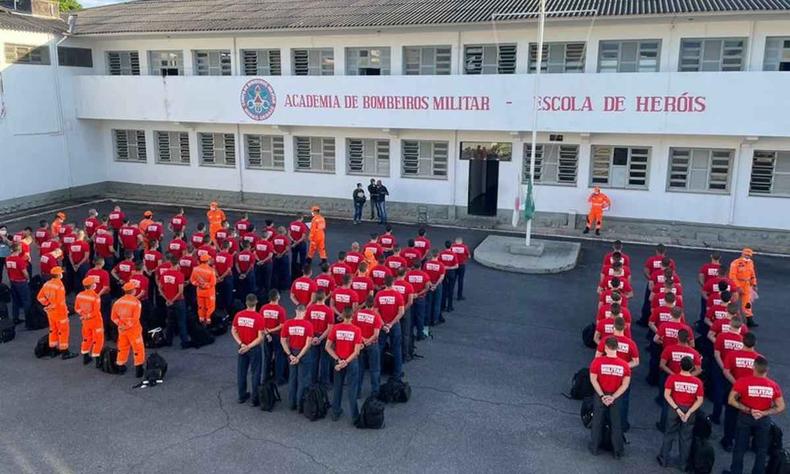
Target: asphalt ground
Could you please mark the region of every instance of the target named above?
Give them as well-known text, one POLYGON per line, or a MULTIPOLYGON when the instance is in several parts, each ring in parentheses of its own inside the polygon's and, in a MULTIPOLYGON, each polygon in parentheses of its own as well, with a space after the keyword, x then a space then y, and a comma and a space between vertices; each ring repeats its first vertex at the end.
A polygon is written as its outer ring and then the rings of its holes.
MULTIPOLYGON (((33 346, 44 331, 18 331, 15 341, 0 346, 0 472, 65 473, 234 472, 552 472, 664 472, 654 461, 663 436, 653 427, 660 411, 653 400, 658 389, 646 385, 645 328, 634 328, 644 361, 634 374, 630 414, 632 426, 624 459, 617 461, 605 453, 595 458, 586 451, 590 432, 581 426, 578 401, 565 399, 573 372, 589 363, 593 353, 581 344, 581 329, 594 318, 596 278, 608 243, 584 240, 578 268, 558 275, 526 275, 503 273, 470 262, 466 276, 466 301, 458 302, 447 323, 435 329, 435 338, 417 346, 424 358, 407 364, 404 370, 414 392, 409 403, 387 406, 384 430, 355 430, 347 416, 335 423, 328 419, 312 422, 288 410, 282 402, 271 414, 236 402, 236 352, 231 336, 221 336, 215 344, 196 350, 162 349, 170 367, 164 384, 150 389, 131 389, 137 380, 130 373, 116 377, 82 365, 80 360, 34 359, 33 346)), ((790 333, 786 312, 790 299, 785 289, 789 259, 756 255, 760 297, 756 303, 758 350, 771 360, 771 376, 790 390, 790 356, 785 349, 790 333)), ((705 251, 670 248, 686 290, 687 312, 694 321, 698 312, 697 269, 709 257, 705 251)), ((328 220, 328 247, 331 255, 355 241, 363 242, 379 225, 328 220)), ((489 234, 483 231, 429 227, 429 236, 435 245, 459 235, 473 248, 489 234)), ((638 268, 653 248, 634 245, 626 248, 632 259, 636 297, 631 309, 637 315, 644 285, 638 268)), ((730 456, 717 447, 722 428, 714 427, 717 472, 729 466, 730 456)), ((395 232, 401 242, 416 234, 416 226, 395 225, 395 232)), ((38 215, 9 223, 11 230, 38 223, 38 215)), ((290 222, 290 216, 254 215, 256 225, 268 216, 280 223, 290 222)), ((72 348, 78 348, 79 324, 72 319, 72 348)), ((124 204, 127 214, 138 217, 145 207, 124 204)), ((67 211, 80 222, 90 205, 67 211)), ((188 210, 191 226, 204 216, 203 210, 188 210)), ((156 214, 168 219, 173 209, 154 205, 156 214)), ((787 415, 779 415, 775 420, 790 434, 787 415)), ((110 211, 111 202, 94 205, 103 213, 110 211)), ((724 254, 727 264, 736 255, 724 254)))

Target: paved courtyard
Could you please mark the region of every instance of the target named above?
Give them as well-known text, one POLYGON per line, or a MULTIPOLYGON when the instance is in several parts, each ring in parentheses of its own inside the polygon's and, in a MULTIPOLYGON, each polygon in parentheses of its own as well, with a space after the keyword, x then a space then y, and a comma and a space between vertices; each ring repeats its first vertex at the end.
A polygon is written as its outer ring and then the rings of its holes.
MULTIPOLYGON (((655 462, 662 435, 653 427, 659 412, 653 401, 657 389, 645 385, 647 359, 636 371, 631 404, 632 428, 624 459, 616 461, 606 454, 592 458, 585 449, 590 433, 579 422, 579 402, 564 398, 572 373, 589 362, 593 353, 581 344, 580 329, 594 318, 596 278, 607 243, 584 241, 578 268, 566 273, 541 276, 503 273, 471 263, 466 272, 466 301, 458 303, 447 324, 436 328, 434 340, 419 345, 418 352, 425 358, 406 365, 406 376, 414 392, 408 404, 387 406, 384 430, 374 431, 353 429, 347 419, 311 422, 279 405, 272 414, 236 402, 234 345, 229 334, 199 350, 163 349, 170 368, 164 385, 151 389, 131 389, 137 381, 131 375, 111 376, 82 365, 80 360, 36 360, 32 348, 44 331, 19 331, 13 343, 0 345, 0 471, 40 473, 149 472, 537 472, 664 472, 655 462)), ((758 350, 771 360, 771 375, 790 391, 790 356, 785 349, 790 332, 786 286, 788 259, 756 256, 761 298, 756 302, 758 350)), ((695 274, 708 252, 670 248, 685 287, 688 314, 694 321, 700 307, 695 274)), ((328 220, 328 246, 332 256, 355 240, 364 242, 377 225, 328 220)), ((473 249, 488 232, 430 227, 429 236, 435 245, 460 234, 473 249)), ((640 297, 644 287, 639 268, 652 249, 645 246, 628 246, 635 275, 635 291, 640 297)), ((395 232, 401 243, 416 233, 415 226, 395 225, 395 232)), ((730 455, 717 448, 716 472, 729 465, 730 455)), ((71 219, 81 222, 89 205, 68 210, 71 219)), ((37 223, 39 216, 9 223, 11 230, 37 223)), ((124 204, 126 213, 139 219, 144 207, 124 204)), ((635 328, 635 336, 644 358, 644 328, 635 328)), ((204 215, 202 210, 189 210, 190 227, 204 215)), ((154 207, 154 211, 168 220, 173 208, 154 207)), ((776 420, 790 433, 787 414, 776 420)), ((111 202, 94 205, 104 214, 110 209, 111 202)), ((290 216, 271 216, 278 223, 290 222, 290 216)), ((72 330, 73 345, 79 340, 79 330, 72 330)), ((256 225, 270 216, 254 215, 256 225)), ((714 439, 720 438, 720 428, 715 426, 714 439)), ((727 264, 735 256, 725 253, 727 264)))

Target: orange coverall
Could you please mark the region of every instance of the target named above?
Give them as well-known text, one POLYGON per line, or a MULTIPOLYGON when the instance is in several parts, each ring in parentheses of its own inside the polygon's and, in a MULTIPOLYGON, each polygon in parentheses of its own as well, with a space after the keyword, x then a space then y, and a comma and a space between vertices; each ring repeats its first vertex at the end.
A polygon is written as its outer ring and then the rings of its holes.
POLYGON ((44 307, 48 317, 49 329, 49 346, 52 348, 58 347, 61 351, 67 350, 69 343, 69 329, 68 310, 66 302, 66 294, 64 285, 61 279, 57 278, 53 278, 46 282, 37 295, 37 299, 44 307))
POLYGON ((134 365, 137 366, 143 365, 145 361, 145 351, 142 334, 142 327, 140 323, 141 309, 141 303, 137 298, 131 295, 127 294, 116 301, 113 305, 111 314, 111 318, 118 328, 118 336, 117 345, 118 351, 116 364, 120 366, 125 365, 128 359, 130 346, 134 355, 134 365))
POLYGON ((50 233, 53 238, 59 236, 59 232, 63 224, 64 220, 58 217, 51 223, 50 233))
POLYGON ((593 229, 593 223, 596 229, 600 230, 602 227, 603 215, 603 211, 609 208, 611 204, 610 198, 602 193, 594 193, 587 199, 591 206, 587 219, 587 228, 593 229))
POLYGON ((747 318, 753 316, 752 305, 752 296, 753 287, 757 285, 757 279, 753 260, 742 257, 739 257, 730 264, 729 277, 735 284, 738 289, 739 298, 741 303, 741 311, 747 318))
POLYGON ((215 270, 209 265, 204 263, 193 269, 190 280, 192 285, 196 287, 197 301, 197 312, 200 323, 210 324, 212 314, 214 313, 216 306, 216 288, 217 278, 215 270))
POLYGON ((99 357, 104 343, 104 333, 101 309, 101 299, 94 290, 88 289, 79 293, 75 298, 74 307, 75 311, 80 315, 82 322, 82 335, 81 354, 89 354, 93 357, 99 357))
POLYGON ((215 236, 216 232, 222 228, 222 222, 226 220, 225 212, 218 208, 214 209, 210 209, 207 213, 207 217, 209 224, 209 232, 211 240, 215 242, 215 236))
POLYGON ((310 240, 307 258, 312 258, 317 250, 321 259, 327 259, 327 254, 325 244, 325 235, 326 223, 324 217, 319 214, 312 216, 309 239, 310 240))

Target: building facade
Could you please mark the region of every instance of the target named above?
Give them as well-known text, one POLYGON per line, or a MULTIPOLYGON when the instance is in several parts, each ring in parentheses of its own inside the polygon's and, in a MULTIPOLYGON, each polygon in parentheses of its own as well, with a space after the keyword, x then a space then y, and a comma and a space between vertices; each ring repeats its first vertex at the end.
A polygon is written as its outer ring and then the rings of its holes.
MULTIPOLYGON (((144 188, 163 201, 167 196, 244 198, 270 206, 298 207, 315 200, 338 210, 348 208, 354 184, 380 178, 390 189, 391 208, 401 219, 450 221, 467 218, 507 223, 528 176, 532 129, 538 130, 534 194, 542 225, 569 226, 585 212, 591 187, 600 186, 613 200, 610 216, 628 222, 669 222, 788 231, 790 222, 783 213, 790 201, 790 4, 772 3, 747 10, 730 5, 728 11, 604 12, 555 15, 547 22, 542 64, 537 64, 537 27, 534 15, 506 16, 469 7, 480 19, 462 21, 450 14, 434 18, 385 16, 387 5, 345 16, 359 21, 332 22, 342 12, 300 11, 307 19, 291 18, 288 26, 267 24, 293 11, 216 11, 214 24, 190 20, 189 11, 168 10, 168 3, 153 0, 81 11, 59 31, 11 31, 0 26, 4 114, 0 120, 3 162, 12 184, 0 191, 0 201, 13 202, 70 188, 73 192, 108 183, 132 193, 144 188)), ((565 11, 559 2, 549 9, 565 11)))

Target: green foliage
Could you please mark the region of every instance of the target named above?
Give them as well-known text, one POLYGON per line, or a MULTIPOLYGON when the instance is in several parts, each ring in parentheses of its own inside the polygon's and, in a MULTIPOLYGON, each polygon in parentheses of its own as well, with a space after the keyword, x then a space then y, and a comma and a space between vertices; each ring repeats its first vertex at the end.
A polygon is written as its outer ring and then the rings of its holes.
POLYGON ((59 0, 59 8, 61 12, 67 12, 82 9, 82 5, 80 4, 78 0, 59 0))

